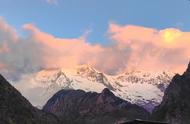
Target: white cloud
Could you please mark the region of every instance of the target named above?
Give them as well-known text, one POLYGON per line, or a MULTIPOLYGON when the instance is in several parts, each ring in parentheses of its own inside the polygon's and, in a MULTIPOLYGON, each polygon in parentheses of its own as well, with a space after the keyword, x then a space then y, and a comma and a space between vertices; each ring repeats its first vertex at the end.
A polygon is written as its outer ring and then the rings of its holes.
POLYGON ((58 4, 58 0, 47 0, 45 1, 49 4, 57 5, 58 4))

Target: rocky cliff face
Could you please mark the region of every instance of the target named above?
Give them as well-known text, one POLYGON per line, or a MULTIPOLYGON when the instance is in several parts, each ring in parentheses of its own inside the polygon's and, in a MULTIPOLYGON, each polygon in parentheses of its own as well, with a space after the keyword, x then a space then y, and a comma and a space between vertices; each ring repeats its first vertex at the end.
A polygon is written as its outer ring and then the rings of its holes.
POLYGON ((0 75, 0 124, 59 124, 59 122, 57 118, 53 115, 52 114, 48 114, 33 107, 17 90, 13 87, 0 75))
POLYGON ((165 121, 169 122, 171 124, 190 124, 190 63, 185 73, 182 75, 178 75, 180 74, 175 75, 173 79, 168 87, 165 92, 162 103, 157 107, 155 109, 152 117, 154 120, 165 121))
POLYGON ((115 122, 119 121, 132 120, 137 118, 144 119, 148 119, 149 115, 149 113, 144 109, 136 105, 130 103, 115 96, 110 90, 106 88, 100 93, 90 92, 86 92, 82 90, 62 90, 56 93, 47 103, 44 107, 43 109, 44 111, 52 113, 58 116, 66 124, 115 124, 115 122))

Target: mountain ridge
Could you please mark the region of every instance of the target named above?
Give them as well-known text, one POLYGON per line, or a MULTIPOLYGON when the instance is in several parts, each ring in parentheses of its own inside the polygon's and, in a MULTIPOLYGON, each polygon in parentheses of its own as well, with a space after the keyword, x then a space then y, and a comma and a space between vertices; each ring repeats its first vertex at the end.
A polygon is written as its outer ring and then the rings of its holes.
MULTIPOLYGON (((18 83, 15 86, 22 91, 22 85, 25 85, 25 88, 29 87, 28 91, 35 88, 40 90, 38 91, 44 99, 44 100, 39 99, 41 107, 53 94, 62 89, 81 89, 85 91, 92 91, 100 93, 104 88, 110 89, 115 95, 133 103, 142 106, 151 112, 155 106, 156 106, 160 103, 165 90, 169 83, 174 73, 166 72, 157 72, 157 73, 137 71, 129 71, 122 74, 117 75, 113 76, 105 74, 91 67, 87 66, 83 66, 70 71, 65 69, 43 70, 37 73, 22 78, 21 82, 27 82, 32 85, 30 86, 26 84, 18 83)), ((33 98, 30 95, 31 93, 27 93, 27 90, 25 94, 30 94, 25 96, 28 98, 33 98)), ((39 105, 37 102, 35 105, 39 105)))
POLYGON ((44 124, 60 124, 60 123, 59 119, 52 114, 48 113, 46 113, 43 111, 39 110, 31 105, 29 101, 22 96, 21 93, 19 93, 1 74, 0 76, 0 122, 3 124, 44 124))
POLYGON ((86 92, 82 90, 73 90, 69 89, 65 90, 64 89, 59 91, 48 100, 46 104, 43 108, 44 111, 49 112, 54 114, 58 117, 62 119, 63 122, 70 124, 114 124, 117 122, 121 121, 132 120, 137 118, 142 119, 148 119, 150 115, 146 110, 141 107, 138 106, 131 103, 120 98, 115 96, 108 88, 106 88, 100 93, 90 92, 86 92))
POLYGON ((189 64, 186 71, 181 75, 177 74, 174 76, 170 84, 166 90, 164 95, 163 100, 160 105, 155 108, 152 115, 152 119, 160 121, 166 121, 172 124, 189 124, 190 122, 190 95, 189 97, 190 91, 190 62, 189 64))

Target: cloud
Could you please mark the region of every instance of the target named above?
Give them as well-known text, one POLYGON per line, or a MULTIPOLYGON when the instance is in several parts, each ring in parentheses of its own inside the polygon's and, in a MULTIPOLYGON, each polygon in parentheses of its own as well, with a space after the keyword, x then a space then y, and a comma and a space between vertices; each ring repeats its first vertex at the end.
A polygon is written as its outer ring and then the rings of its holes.
POLYGON ((104 47, 98 44, 90 44, 86 39, 86 34, 81 36, 82 37, 72 39, 62 38, 57 38, 50 34, 41 31, 33 25, 31 24, 27 24, 23 26, 25 30, 29 31, 30 35, 30 39, 34 42, 37 43, 41 53, 42 53, 43 63, 43 68, 70 68, 74 67, 78 65, 87 64, 92 66, 104 72, 111 74, 117 73, 119 71, 125 68, 126 62, 127 57, 129 56, 128 52, 129 50, 127 47, 123 49, 121 49, 118 47, 114 45, 106 47, 104 47))
POLYGON ((40 55, 39 48, 37 44, 33 42, 30 38, 23 38, 19 36, 14 28, 8 24, 1 18, 0 21, 0 64, 5 66, 2 66, 0 72, 4 71, 11 75, 13 77, 15 77, 11 74, 15 74, 16 77, 17 76, 21 73, 25 73, 30 72, 36 69, 37 71, 39 67, 40 68, 42 60, 41 61, 40 55), (3 67, 4 67, 3 70, 2 67, 3 67))
POLYGON ((149 70, 154 71, 165 70, 169 70, 177 72, 183 72, 187 64, 190 59, 190 41, 189 43, 190 36, 190 32, 183 32, 177 29, 171 28, 170 29, 158 30, 151 28, 147 28, 138 26, 128 25, 124 26, 112 23, 109 27, 109 37, 111 41, 109 45, 105 46, 98 44, 92 44, 88 42, 85 35, 75 38, 62 38, 56 37, 48 33, 42 31, 32 24, 27 24, 23 25, 23 31, 28 33, 23 37, 18 35, 15 29, 5 21, 2 19, 0 19, 0 73, 4 73, 9 76, 13 78, 18 77, 24 73, 29 73, 41 70, 41 69, 60 68, 71 68, 78 65, 87 64, 93 66, 99 70, 109 74, 113 74, 120 73, 128 69, 149 70))
POLYGON ((2 42, 0 49, 0 53, 10 52, 9 51, 9 49, 6 42, 4 42, 3 44, 2 42))
POLYGON ((62 67, 66 68, 75 66, 79 64, 83 64, 89 61, 94 59, 91 57, 97 57, 98 53, 102 51, 104 49, 99 45, 92 45, 86 42, 86 39, 83 37, 76 38, 72 39, 61 38, 57 38, 52 35, 45 33, 41 31, 34 26, 30 24, 26 24, 28 25, 24 25, 24 28, 30 32, 30 36, 32 40, 33 41, 37 43, 40 47, 41 52, 44 56, 43 58, 44 64, 43 62, 43 67, 48 68, 55 68, 62 67))
POLYGON ((6 68, 4 67, 6 66, 2 63, 0 63, 0 69, 6 68))
POLYGON ((131 49, 130 57, 128 59, 128 65, 126 65, 130 68, 132 67, 136 68, 152 70, 169 70, 177 72, 181 72, 184 71, 185 67, 190 59, 190 32, 183 32, 178 29, 172 28, 171 28, 160 30, 155 29, 131 25, 124 25, 124 26, 112 23, 111 23, 109 27, 109 33, 112 40, 116 41, 119 45, 121 47, 130 47, 131 49))
MULTIPOLYGON (((75 66, 83 64, 87 64, 93 66, 102 71, 110 73, 114 73, 118 70, 122 68, 118 60, 122 60, 122 56, 119 56, 119 53, 124 54, 122 49, 122 51, 115 46, 109 47, 104 47, 98 44, 90 44, 86 39, 86 34, 81 36, 77 38, 57 38, 50 34, 40 31, 38 28, 31 24, 26 24, 22 27, 28 34, 24 37, 19 36, 16 34, 17 38, 15 40, 9 32, 16 30, 5 22, 3 20, 1 23, 3 25, 9 25, 10 31, 8 32, 3 29, 1 29, 2 34, 6 34, 7 36, 3 38, 0 42, 2 44, 0 55, 0 61, 2 64, 6 64, 6 68, 10 74, 12 71, 11 76, 13 75, 12 73, 19 74, 32 72, 37 71, 41 69, 56 68, 71 68, 75 66), (108 66, 112 66, 112 67, 108 69, 108 66), (101 63, 104 61, 105 65, 101 63), (3 44, 8 44, 4 46, 3 44)), ((126 56, 127 54, 123 55, 126 56)))
POLYGON ((58 4, 58 0, 46 0, 47 3, 53 5, 57 5, 58 4))

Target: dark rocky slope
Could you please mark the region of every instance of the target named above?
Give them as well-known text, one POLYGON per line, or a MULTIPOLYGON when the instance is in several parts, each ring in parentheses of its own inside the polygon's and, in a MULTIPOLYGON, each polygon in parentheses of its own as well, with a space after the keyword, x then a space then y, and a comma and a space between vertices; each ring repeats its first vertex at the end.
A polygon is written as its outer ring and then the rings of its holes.
POLYGON ((136 105, 130 103, 117 97, 111 92, 110 93, 109 89, 105 89, 101 92, 103 93, 85 92, 81 90, 62 90, 56 93, 47 103, 44 107, 43 110, 47 112, 50 112, 56 115, 66 123, 64 124, 115 124, 115 122, 122 121, 137 119, 137 118, 142 119, 148 119, 149 115, 149 113, 144 109, 136 105))
POLYGON ((30 104, 21 94, 4 79, 3 76, 0 75, 0 124, 59 124, 58 118, 54 116, 54 115, 46 113, 37 109, 30 104))
POLYGON ((166 121, 170 123, 171 124, 190 124, 190 63, 185 73, 182 75, 178 75, 180 74, 175 75, 172 81, 166 90, 163 99, 162 103, 157 107, 155 109, 153 112, 152 118, 155 120, 162 121, 166 121))

